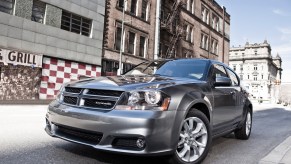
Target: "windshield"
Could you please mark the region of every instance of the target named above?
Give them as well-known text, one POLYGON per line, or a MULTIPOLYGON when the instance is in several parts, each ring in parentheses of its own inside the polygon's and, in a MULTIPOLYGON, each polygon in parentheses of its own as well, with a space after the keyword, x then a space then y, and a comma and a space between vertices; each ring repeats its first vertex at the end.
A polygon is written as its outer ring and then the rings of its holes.
POLYGON ((194 59, 196 60, 183 59, 179 59, 181 60, 172 60, 162 61, 146 62, 142 63, 126 73, 123 75, 156 75, 174 77, 190 78, 195 79, 202 79, 205 75, 208 61, 204 60, 200 60, 194 59))

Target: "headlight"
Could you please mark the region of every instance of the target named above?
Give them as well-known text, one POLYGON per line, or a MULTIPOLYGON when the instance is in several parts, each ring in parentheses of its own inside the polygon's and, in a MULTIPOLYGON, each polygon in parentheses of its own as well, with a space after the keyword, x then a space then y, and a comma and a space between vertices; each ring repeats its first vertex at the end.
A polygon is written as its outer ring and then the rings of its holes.
POLYGON ((147 91, 138 91, 128 92, 124 94, 122 98, 118 103, 115 108, 115 109, 120 110, 159 110, 164 111, 168 110, 168 107, 170 103, 170 97, 163 93, 159 91, 154 90, 151 90, 147 91))
POLYGON ((161 93, 158 91, 148 91, 146 92, 145 93, 145 101, 149 104, 154 105, 159 103, 161 99, 161 93))
POLYGON ((140 101, 140 96, 139 92, 134 92, 130 93, 130 95, 128 99, 128 104, 130 105, 134 105, 140 101))

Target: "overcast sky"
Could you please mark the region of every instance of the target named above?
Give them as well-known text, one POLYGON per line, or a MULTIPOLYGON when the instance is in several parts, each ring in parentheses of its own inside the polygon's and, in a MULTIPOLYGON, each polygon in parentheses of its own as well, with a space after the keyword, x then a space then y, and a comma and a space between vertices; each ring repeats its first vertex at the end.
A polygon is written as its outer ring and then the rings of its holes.
POLYGON ((282 82, 291 82, 291 0, 216 0, 220 5, 225 6, 227 11, 231 16, 231 41, 230 46, 235 46, 244 45, 247 41, 251 43, 262 43, 266 38, 271 46, 272 50, 272 54, 274 57, 278 53, 282 57, 283 69, 282 82))

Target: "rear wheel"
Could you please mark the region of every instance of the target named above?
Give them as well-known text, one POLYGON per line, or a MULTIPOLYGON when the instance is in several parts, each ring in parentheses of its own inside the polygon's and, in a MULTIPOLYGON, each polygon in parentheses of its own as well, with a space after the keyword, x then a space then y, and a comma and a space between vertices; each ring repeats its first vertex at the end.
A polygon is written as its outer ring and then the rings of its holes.
POLYGON ((211 142, 211 133, 209 123, 209 121, 205 115, 201 112, 195 109, 191 111, 190 111, 187 116, 184 120, 182 126, 182 128, 179 133, 180 137, 179 136, 179 141, 177 145, 176 151, 171 160, 171 163, 188 164, 194 164, 199 163, 204 160, 208 153, 211 142))
POLYGON ((235 137, 238 139, 247 140, 249 137, 251 133, 252 127, 252 113, 250 109, 248 109, 246 115, 246 116, 244 120, 243 126, 235 131, 235 137))

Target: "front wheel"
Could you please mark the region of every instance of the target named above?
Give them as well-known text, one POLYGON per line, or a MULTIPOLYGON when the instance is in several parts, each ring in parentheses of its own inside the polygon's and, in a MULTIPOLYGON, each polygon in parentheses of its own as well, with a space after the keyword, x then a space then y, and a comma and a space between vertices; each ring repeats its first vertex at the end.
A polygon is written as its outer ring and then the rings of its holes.
POLYGON ((206 157, 210 147, 212 138, 210 128, 209 121, 205 115, 201 112, 195 109, 191 111, 190 111, 187 116, 184 120, 182 124, 182 128, 179 133, 180 137, 179 136, 179 141, 177 145, 176 151, 171 160, 171 163, 188 164, 194 164, 202 162, 205 158, 206 157))
POLYGON ((252 128, 252 113, 250 109, 248 109, 246 115, 245 119, 244 120, 243 126, 235 131, 235 137, 238 139, 247 140, 250 136, 252 128))

